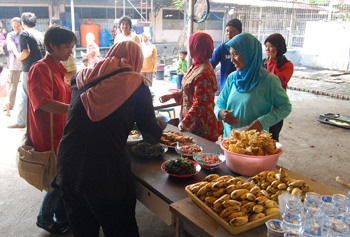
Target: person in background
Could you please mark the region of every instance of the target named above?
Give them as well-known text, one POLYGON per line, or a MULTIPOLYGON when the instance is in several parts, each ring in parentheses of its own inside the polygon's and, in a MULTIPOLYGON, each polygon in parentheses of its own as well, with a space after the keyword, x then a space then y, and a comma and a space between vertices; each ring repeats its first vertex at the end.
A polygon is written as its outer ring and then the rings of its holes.
MULTIPOLYGON (((264 43, 265 45, 265 50, 268 58, 263 59, 263 66, 270 72, 276 75, 280 79, 282 86, 282 88, 286 91, 288 83, 292 76, 294 71, 294 67, 293 63, 289 61, 284 55, 287 51, 287 49, 284 37, 280 34, 276 33, 267 37, 264 43)), ((269 133, 271 133, 274 140, 279 141, 279 134, 282 128, 283 124, 283 119, 274 125, 269 128, 269 133)))
POLYGON ((236 70, 235 66, 231 62, 230 52, 227 49, 225 45, 230 40, 235 36, 241 33, 242 31, 242 24, 240 20, 238 19, 231 19, 226 25, 225 32, 225 36, 227 40, 227 41, 223 43, 216 48, 210 61, 210 62, 215 70, 216 66, 220 63, 221 64, 220 69, 216 74, 217 78, 219 78, 219 82, 220 92, 223 89, 228 76, 228 75, 236 70))
POLYGON ((100 51, 98 46, 95 42, 95 37, 93 33, 87 33, 86 36, 87 48, 87 52, 86 54, 82 52, 81 55, 83 58, 86 57, 88 58, 88 67, 92 67, 97 63, 102 60, 102 58, 100 54, 100 51))
POLYGON ((215 94, 218 88, 214 70, 209 61, 212 56, 214 46, 212 38, 207 33, 196 33, 190 35, 189 44, 190 55, 193 59, 192 66, 182 80, 182 90, 172 94, 164 95, 159 98, 161 103, 166 102, 171 99, 175 99, 177 104, 181 104, 180 121, 178 128, 182 131, 189 131, 194 134, 215 142, 223 134, 223 124, 216 119, 214 114, 215 94))
MULTIPOLYGON (((75 34, 70 30, 64 27, 58 26, 52 26, 47 29, 44 37, 44 41, 47 52, 46 56, 41 60, 32 66, 28 75, 28 134, 36 151, 42 152, 51 150, 50 127, 50 113, 53 113, 53 138, 54 150, 57 155, 58 145, 61 139, 66 122, 68 109, 71 97, 71 92, 69 84, 65 80, 66 69, 60 62, 68 60, 77 41, 75 34)), ((50 193, 46 193, 41 206, 37 219, 36 225, 52 234, 63 234, 69 232, 69 226, 62 198, 57 187, 50 193)))
POLYGON ((13 31, 8 34, 6 40, 9 53, 9 63, 8 65, 9 71, 8 75, 10 83, 9 84, 9 91, 6 100, 5 104, 6 116, 10 116, 10 112, 14 107, 16 99, 17 89, 22 69, 22 64, 16 59, 20 57, 20 47, 19 36, 22 30, 21 21, 20 17, 16 17, 11 20, 11 24, 13 31))
POLYGON ((3 75, 3 64, 4 63, 0 62, 0 104, 2 104, 5 100, 6 97, 8 93, 8 83, 9 81, 7 76, 3 75))
POLYGON ((150 41, 150 36, 143 33, 142 36, 142 50, 144 58, 143 65, 143 66, 141 70, 141 76, 142 74, 145 78, 145 84, 148 86, 152 86, 153 77, 156 73, 157 69, 157 52, 156 48, 150 41))
POLYGON ((90 83, 117 70, 129 68, 130 71, 122 72, 107 78, 80 95, 77 100, 73 101, 69 110, 67 123, 58 151, 58 173, 56 182, 60 188, 69 220, 74 236, 99 236, 99 231, 101 226, 105 236, 139 236, 138 229, 135 217, 136 191, 133 175, 131 171, 130 155, 126 147, 127 138, 135 123, 143 136, 144 141, 153 144, 159 143, 162 133, 161 127, 166 127, 163 119, 156 120, 150 90, 144 83, 144 78, 140 73, 143 61, 142 49, 134 41, 125 41, 113 45, 104 59, 92 68, 86 68, 79 72, 76 78, 76 86, 72 86, 72 90, 80 89, 90 83))
POLYGON ((127 16, 123 16, 119 21, 119 27, 121 31, 121 33, 116 35, 114 42, 114 44, 124 41, 129 40, 133 41, 139 45, 141 48, 141 42, 139 36, 131 31, 132 27, 132 23, 131 18, 127 16))
POLYGON ((117 34, 117 27, 115 26, 113 26, 113 31, 112 29, 111 33, 113 37, 113 43, 114 41, 114 40, 117 34))
POLYGON ((36 62, 44 57, 46 52, 45 51, 44 42, 42 33, 35 29, 36 23, 36 18, 35 14, 28 12, 24 12, 21 17, 23 29, 19 36, 20 47, 22 52, 16 61, 22 62, 22 67, 23 65, 21 76, 22 89, 21 96, 21 102, 19 105, 17 120, 16 124, 8 126, 8 128, 23 128, 26 126, 27 114, 27 101, 28 97, 27 86, 28 73, 31 66, 36 62))
POLYGON ((3 51, 5 55, 6 58, 7 68, 9 64, 9 54, 6 40, 8 33, 7 29, 5 28, 2 29, 3 41, 3 51))
POLYGON ((215 109, 215 114, 219 121, 224 121, 224 137, 230 136, 232 129, 243 128, 244 126, 244 130, 256 129, 257 131, 268 130, 268 128, 289 115, 292 107, 286 92, 282 87, 279 79, 273 74, 264 69, 262 65, 262 47, 260 42, 252 35, 248 33, 241 33, 225 44, 229 50, 231 55, 231 60, 237 70, 229 75, 227 81, 216 102, 215 109))
MULTIPOLYGON (((67 73, 66 73, 65 77, 68 83, 70 84, 70 83, 72 76, 76 75, 77 71, 77 68, 75 60, 74 55, 72 54, 67 61, 62 61, 62 65, 67 69, 67 73)), ((61 22, 60 19, 56 18, 51 18, 50 22, 49 23, 49 27, 54 26, 61 26, 61 22)))
POLYGON ((182 85, 182 80, 184 76, 187 72, 187 62, 186 58, 187 54, 187 51, 183 50, 179 52, 179 60, 177 70, 177 89, 181 90, 182 88, 181 83, 182 85))

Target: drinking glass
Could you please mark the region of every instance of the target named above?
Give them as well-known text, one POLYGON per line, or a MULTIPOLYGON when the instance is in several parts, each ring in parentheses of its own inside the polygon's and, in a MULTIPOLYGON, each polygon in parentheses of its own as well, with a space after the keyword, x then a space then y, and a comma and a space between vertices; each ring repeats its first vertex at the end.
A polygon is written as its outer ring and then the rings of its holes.
POLYGON ((285 211, 282 217, 283 218, 282 225, 285 230, 289 230, 293 231, 297 234, 300 233, 302 226, 303 220, 302 215, 303 217, 303 206, 302 202, 298 199, 294 198, 292 198, 287 201, 285 211))
POLYGON ((282 221, 275 219, 271 219, 265 223, 267 227, 267 237, 283 237, 285 231, 282 226, 282 221))
POLYGON ((330 217, 330 224, 331 222, 330 231, 328 237, 347 237, 350 235, 349 226, 347 225, 342 221, 336 218, 332 217, 331 219, 330 217))
POLYGON ((307 237, 315 237, 322 236, 323 234, 323 212, 318 208, 313 207, 309 207, 307 210, 305 218, 304 224, 301 235, 307 237))
POLYGON ((336 218, 341 219, 344 217, 348 203, 348 199, 345 195, 339 194, 334 194, 332 197, 332 203, 334 207, 334 213, 336 218))

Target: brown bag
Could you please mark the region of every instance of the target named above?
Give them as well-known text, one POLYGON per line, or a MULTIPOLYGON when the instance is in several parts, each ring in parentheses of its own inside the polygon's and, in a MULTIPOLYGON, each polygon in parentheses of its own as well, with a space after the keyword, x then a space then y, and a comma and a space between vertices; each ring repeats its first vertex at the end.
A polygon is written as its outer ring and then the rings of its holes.
MULTIPOLYGON (((50 113, 50 124, 51 146, 51 150, 43 152, 37 152, 33 146, 30 138, 28 134, 29 128, 29 124, 27 121, 27 131, 23 138, 21 143, 17 151, 17 158, 19 175, 29 183, 41 191, 44 190, 49 193, 54 189, 50 186, 51 180, 55 177, 56 173, 56 165, 57 161, 54 149, 53 138, 53 113, 50 113)), ((53 87, 53 80, 51 71, 48 66, 50 74, 53 87)), ((52 86, 51 98, 53 98, 53 88, 52 86)), ((42 60, 41 62, 47 66, 42 60)))

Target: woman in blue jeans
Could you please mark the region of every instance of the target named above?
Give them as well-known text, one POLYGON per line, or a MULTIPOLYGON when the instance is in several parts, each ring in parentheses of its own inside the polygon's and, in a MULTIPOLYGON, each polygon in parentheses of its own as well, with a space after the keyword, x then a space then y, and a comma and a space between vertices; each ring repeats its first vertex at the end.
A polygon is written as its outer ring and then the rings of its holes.
MULTIPOLYGON (((71 30, 58 26, 48 28, 44 37, 44 42, 47 53, 45 57, 33 65, 30 70, 28 76, 28 134, 36 151, 40 152, 49 151, 53 148, 56 154, 58 145, 61 139, 67 119, 67 114, 71 96, 70 87, 65 78, 66 70, 60 61, 67 61, 77 40, 75 35, 71 30), (51 112, 53 116, 53 144, 51 141, 51 122, 50 116, 51 112)), ((67 233, 70 229, 62 199, 59 191, 56 187, 52 192, 46 194, 39 212, 36 225, 52 234, 62 234, 67 233)))

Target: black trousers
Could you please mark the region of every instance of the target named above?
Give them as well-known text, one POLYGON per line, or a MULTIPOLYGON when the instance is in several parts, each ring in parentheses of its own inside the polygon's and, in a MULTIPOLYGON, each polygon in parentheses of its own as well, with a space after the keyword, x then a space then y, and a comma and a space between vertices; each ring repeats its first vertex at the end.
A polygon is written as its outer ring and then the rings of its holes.
POLYGON ((283 120, 280 121, 274 125, 269 128, 269 133, 273 134, 272 135, 272 138, 277 141, 279 141, 279 134, 283 126, 283 120))
POLYGON ((131 200, 115 201, 100 199, 94 193, 84 194, 75 192, 63 187, 60 190, 65 206, 69 222, 74 236, 81 237, 98 237, 100 228, 101 227, 106 237, 139 237, 138 229, 135 217, 135 213, 136 199, 131 200))

